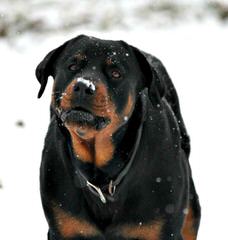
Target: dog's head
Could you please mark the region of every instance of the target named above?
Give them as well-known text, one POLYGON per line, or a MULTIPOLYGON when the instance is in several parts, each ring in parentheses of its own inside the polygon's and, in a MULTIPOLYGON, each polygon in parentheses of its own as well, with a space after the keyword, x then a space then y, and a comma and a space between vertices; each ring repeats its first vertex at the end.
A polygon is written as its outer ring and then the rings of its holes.
POLYGON ((122 41, 115 41, 103 40, 91 37, 80 35, 80 36, 70 40, 59 47, 50 52, 38 66, 36 70, 36 75, 41 85, 38 97, 41 97, 47 83, 48 76, 53 76, 54 80, 52 99, 52 106, 70 131, 74 131, 79 136, 84 139, 91 139, 100 131, 104 129, 111 135, 131 117, 133 111, 140 92, 146 87, 150 89, 149 92, 151 100, 157 104, 164 93, 161 81, 151 65, 142 52, 122 41))

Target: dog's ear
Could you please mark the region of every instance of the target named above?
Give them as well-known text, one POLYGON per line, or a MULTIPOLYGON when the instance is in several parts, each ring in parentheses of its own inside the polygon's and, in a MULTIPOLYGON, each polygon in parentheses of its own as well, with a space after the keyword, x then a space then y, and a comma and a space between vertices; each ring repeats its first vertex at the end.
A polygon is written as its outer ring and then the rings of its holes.
POLYGON ((163 64, 162 64, 160 60, 155 57, 140 50, 134 47, 132 47, 136 57, 139 65, 144 77, 144 84, 148 89, 149 98, 154 106, 159 106, 162 98, 166 93, 166 87, 164 79, 165 75, 168 75, 163 64))
POLYGON ((45 57, 39 64, 37 67, 35 72, 37 80, 40 82, 41 86, 38 94, 38 98, 40 98, 42 95, 44 91, 47 84, 48 77, 54 75, 54 65, 56 61, 57 58, 62 51, 64 49, 68 42, 66 42, 66 43, 48 53, 45 57))

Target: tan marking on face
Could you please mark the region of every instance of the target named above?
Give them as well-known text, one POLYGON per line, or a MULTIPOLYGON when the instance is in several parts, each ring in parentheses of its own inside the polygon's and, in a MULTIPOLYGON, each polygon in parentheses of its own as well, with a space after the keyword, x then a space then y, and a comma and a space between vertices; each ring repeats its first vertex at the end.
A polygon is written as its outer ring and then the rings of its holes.
POLYGON ((182 235, 184 240, 196 240, 196 233, 194 229, 194 218, 192 208, 188 208, 188 212, 184 220, 184 223, 182 229, 182 235))
POLYGON ((85 60, 87 59, 85 58, 87 58, 85 54, 80 53, 76 53, 75 56, 76 59, 80 61, 85 60))
POLYGON ((66 88, 64 92, 62 94, 60 104, 60 108, 64 110, 72 109, 71 108, 71 101, 73 97, 74 91, 74 87, 77 82, 77 79, 74 79, 66 88))
POLYGON ((157 221, 159 222, 146 223, 148 224, 139 223, 138 225, 129 225, 123 226, 121 232, 121 236, 128 239, 128 238, 144 240, 159 240, 160 238, 162 228, 163 224, 161 221, 157 221))
POLYGON ((55 219, 58 230, 64 239, 68 238, 72 238, 76 236, 93 237, 101 235, 100 231, 98 230, 96 226, 93 225, 87 221, 83 219, 81 219, 71 215, 70 213, 65 211, 59 207, 55 206, 53 209, 55 219))
POLYGON ((107 117, 112 115, 115 111, 115 107, 107 91, 107 87, 102 83, 97 83, 96 86, 96 94, 94 98, 93 105, 93 112, 98 116, 105 116, 107 117))

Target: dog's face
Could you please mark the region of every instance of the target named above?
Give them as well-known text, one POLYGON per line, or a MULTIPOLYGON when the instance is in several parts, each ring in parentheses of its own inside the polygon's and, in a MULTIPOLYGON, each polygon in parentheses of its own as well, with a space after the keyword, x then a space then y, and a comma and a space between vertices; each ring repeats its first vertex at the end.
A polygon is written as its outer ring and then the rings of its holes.
POLYGON ((69 41, 58 48, 50 52, 38 66, 36 70, 36 76, 41 84, 41 88, 38 97, 42 95, 46 85, 48 76, 52 75, 54 79, 52 98, 52 106, 55 111, 61 118, 66 127, 73 133, 86 140, 94 138, 96 134, 104 130, 110 136, 131 117, 138 96, 143 88, 147 87, 153 89, 148 92, 153 92, 156 86, 151 84, 153 76, 151 68, 146 59, 140 51, 133 47, 122 41, 117 41, 103 40, 91 37, 82 35, 69 41))
POLYGON ((53 70, 54 74, 54 79, 52 105, 61 116, 67 128, 76 133, 83 139, 90 139, 94 137, 96 133, 108 127, 111 134, 130 118, 133 111, 137 95, 142 84, 140 70, 131 47, 120 41, 109 41, 83 36, 81 36, 68 42, 55 61, 53 70))

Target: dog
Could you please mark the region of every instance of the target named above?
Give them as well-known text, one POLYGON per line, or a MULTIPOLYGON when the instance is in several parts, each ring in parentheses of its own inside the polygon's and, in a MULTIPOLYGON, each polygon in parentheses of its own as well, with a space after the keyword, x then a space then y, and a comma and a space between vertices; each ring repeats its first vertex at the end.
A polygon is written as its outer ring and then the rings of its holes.
POLYGON ((190 142, 180 110, 178 98, 175 88, 164 66, 159 59, 132 46, 123 41, 102 40, 97 38, 81 35, 68 41, 48 54, 36 68, 36 76, 41 85, 37 98, 42 97, 49 75, 54 78, 51 106, 51 119, 44 146, 40 171, 40 183, 42 204, 49 227, 48 240, 90 240, 124 240, 128 239, 141 240, 196 240, 200 219, 200 208, 198 196, 195 189, 189 164, 190 142))

